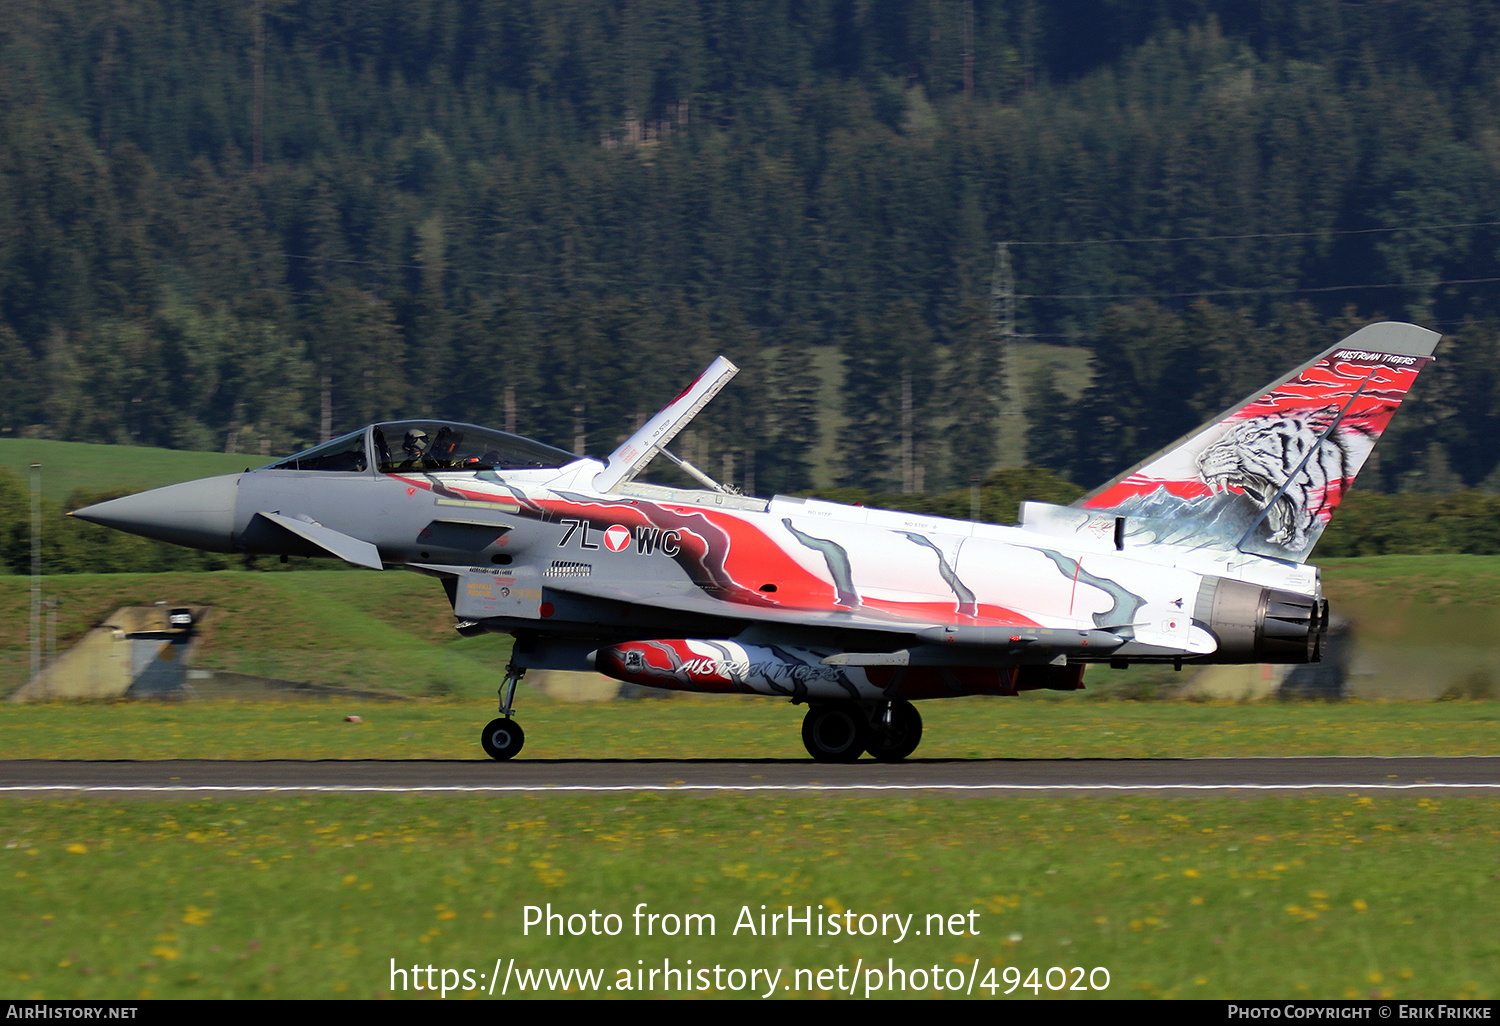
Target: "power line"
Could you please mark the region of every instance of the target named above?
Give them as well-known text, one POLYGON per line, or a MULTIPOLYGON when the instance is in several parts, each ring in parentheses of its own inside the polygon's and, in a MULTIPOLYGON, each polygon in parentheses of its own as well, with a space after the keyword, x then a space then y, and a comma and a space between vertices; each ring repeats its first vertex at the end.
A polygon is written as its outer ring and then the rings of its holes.
MULTIPOLYGON (((1098 340, 1099 332, 1073 331, 1075 332, 1033 332, 1029 333, 1019 332, 1013 337, 1017 340, 1032 341, 1090 342, 1098 340)), ((1472 318, 1461 320, 1423 320, 1423 326, 1436 330, 1451 328, 1461 328, 1477 323, 1477 319, 1472 318)))
POLYGON ((1043 241, 1012 241, 1010 246, 1061 247, 1109 245, 1215 241, 1232 241, 1307 238, 1324 238, 1411 232, 1451 230, 1500 226, 1500 221, 1490 221, 1439 225, 1407 226, 1383 228, 1267 233, 1255 233, 1232 235, 1199 235, 1191 236, 1043 241))
MULTIPOLYGON (((1353 291, 1426 288, 1459 285, 1495 284, 1500 277, 1483 277, 1382 283, 1362 283, 1315 287, 1277 286, 1183 291, 1087 293, 1014 293, 1013 300, 1084 300, 1183 299, 1235 296, 1306 295, 1353 291)), ((524 271, 470 268, 460 272, 447 271, 462 278, 517 280, 576 286, 601 285, 629 288, 660 288, 665 283, 647 278, 613 275, 587 270, 568 272, 551 269, 524 271)), ((769 294, 782 293, 821 298, 831 298, 862 295, 883 298, 907 293, 878 288, 866 290, 831 288, 810 288, 784 282, 762 285, 720 279, 714 282, 694 281, 691 285, 735 292, 769 294)), ((284 253, 270 255, 284 260, 395 270, 425 270, 424 265, 398 262, 284 253)), ((1032 245, 1036 244, 1011 242, 1006 245, 1032 245)))
POLYGON ((1202 298, 1216 296, 1314 294, 1350 291, 1392 289, 1429 288, 1451 285, 1492 284, 1500 281, 1500 277, 1446 279, 1431 281, 1359 284, 1304 288, 1290 287, 1272 287, 1253 289, 1229 289, 1176 292, 1075 293, 1067 294, 1017 294, 1017 299, 1073 300, 1098 299, 1136 299, 1140 298, 1171 299, 1202 298))

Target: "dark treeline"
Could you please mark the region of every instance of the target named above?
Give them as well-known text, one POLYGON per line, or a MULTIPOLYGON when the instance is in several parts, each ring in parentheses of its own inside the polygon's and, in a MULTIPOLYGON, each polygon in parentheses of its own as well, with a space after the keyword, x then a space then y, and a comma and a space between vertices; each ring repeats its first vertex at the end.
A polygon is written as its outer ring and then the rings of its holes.
POLYGON ((1006 294, 1014 296, 1017 335, 1092 352, 1095 383, 1076 396, 1045 376, 1027 381, 1028 459, 1090 487, 1356 326, 1380 315, 1412 319, 1451 334, 1362 485, 1439 491, 1494 486, 1500 320, 1500 8, 1432 0, 1356 5, 1330 0, 932 0, 370 0, 0 0, 0 433, 276 455, 374 418, 428 414, 510 427, 569 448, 603 452, 721 351, 745 369, 681 445, 689 459, 762 492, 808 489, 825 424, 842 484, 882 492, 958 489, 994 467, 1008 337, 1002 333, 1006 294), (842 368, 838 409, 825 409, 821 369, 842 368), (1005 241, 1013 278, 998 274, 996 243, 1005 241))

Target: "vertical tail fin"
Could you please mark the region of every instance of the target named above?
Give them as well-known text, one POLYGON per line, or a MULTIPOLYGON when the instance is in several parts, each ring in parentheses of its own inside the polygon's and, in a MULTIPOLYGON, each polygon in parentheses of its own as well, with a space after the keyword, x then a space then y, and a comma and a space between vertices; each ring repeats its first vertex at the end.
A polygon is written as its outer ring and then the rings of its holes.
POLYGON ((1411 324, 1388 322, 1369 325, 1072 505, 1127 517, 1127 533, 1163 543, 1248 552, 1301 562, 1311 550, 1423 366, 1430 360, 1440 334, 1411 324))

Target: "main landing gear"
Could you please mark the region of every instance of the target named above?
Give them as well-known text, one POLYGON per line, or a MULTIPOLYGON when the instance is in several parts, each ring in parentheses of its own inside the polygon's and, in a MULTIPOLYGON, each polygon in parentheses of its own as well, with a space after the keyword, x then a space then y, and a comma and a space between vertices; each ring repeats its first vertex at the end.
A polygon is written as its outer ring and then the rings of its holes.
POLYGON ((922 723, 920 715, 910 701, 898 700, 871 703, 839 702, 812 704, 805 717, 802 728, 802 737, 805 748, 814 759, 821 762, 854 762, 866 751, 877 761, 898 761, 909 757, 921 741, 922 723))
POLYGON ((512 717, 514 692, 525 670, 516 668, 513 663, 507 666, 506 676, 499 692, 501 698, 499 711, 502 717, 493 720, 484 727, 480 741, 485 752, 493 759, 502 761, 511 759, 522 750, 525 738, 524 731, 512 717))

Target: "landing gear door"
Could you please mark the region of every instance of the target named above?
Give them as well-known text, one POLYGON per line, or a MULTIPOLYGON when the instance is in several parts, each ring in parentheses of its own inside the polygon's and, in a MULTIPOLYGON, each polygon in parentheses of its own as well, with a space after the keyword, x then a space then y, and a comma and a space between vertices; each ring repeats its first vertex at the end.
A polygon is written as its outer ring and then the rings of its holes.
POLYGON ((494 617, 539 618, 542 599, 542 586, 539 572, 532 568, 504 568, 466 567, 457 579, 454 612, 459 619, 476 621, 494 617))

